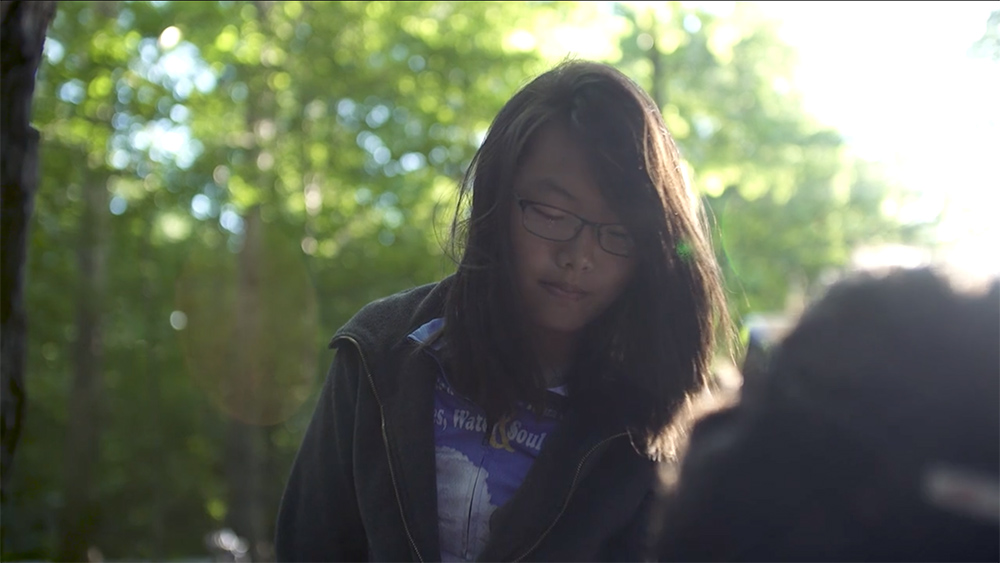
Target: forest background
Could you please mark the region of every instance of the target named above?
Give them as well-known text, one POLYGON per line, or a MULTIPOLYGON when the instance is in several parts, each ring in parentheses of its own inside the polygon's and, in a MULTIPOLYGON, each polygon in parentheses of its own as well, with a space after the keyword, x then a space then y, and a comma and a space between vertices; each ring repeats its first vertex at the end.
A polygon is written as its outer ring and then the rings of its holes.
MULTIPOLYGON (((3 560, 209 560, 209 534, 228 528, 246 543, 228 545, 256 561, 272 557, 271 535, 282 486, 332 355, 325 345, 337 328, 369 300, 447 275, 455 265, 446 251, 456 184, 499 107, 526 81, 569 55, 613 63, 651 91, 682 151, 686 173, 707 205, 737 324, 753 313, 792 311, 856 263, 862 249, 903 247, 936 257, 942 212, 906 213, 922 195, 888 165, 860 154, 837 128, 808 112, 794 77, 798 53, 779 36, 776 22, 754 3, 731 3, 725 12, 699 2, 58 2, 37 77, 31 124, 40 132, 39 188, 31 217, 25 279, 27 408, 14 464, 4 480, 1 529, 3 560)), ((997 61, 1000 12, 996 12, 969 55, 997 61)))

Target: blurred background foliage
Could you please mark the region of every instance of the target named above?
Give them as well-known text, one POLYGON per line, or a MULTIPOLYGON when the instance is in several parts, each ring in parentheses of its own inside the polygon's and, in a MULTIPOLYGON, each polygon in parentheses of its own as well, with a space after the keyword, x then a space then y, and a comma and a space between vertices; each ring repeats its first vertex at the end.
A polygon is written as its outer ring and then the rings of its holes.
POLYGON ((888 211, 914 197, 873 163, 855 158, 838 133, 806 115, 790 79, 795 54, 749 3, 723 18, 681 3, 577 2, 90 2, 59 2, 37 83, 33 125, 41 132, 41 179, 31 226, 26 285, 29 339, 27 419, 2 509, 2 560, 98 559, 207 560, 206 533, 228 527, 248 540, 249 557, 267 560, 275 514, 283 483, 331 357, 326 341, 361 305, 385 294, 442 277, 454 269, 446 245, 456 183, 498 109, 527 80, 562 59, 575 37, 578 55, 614 63, 654 94, 685 158, 686 172, 708 206, 737 321, 751 311, 782 310, 790 295, 809 291, 846 264, 851 251, 861 243, 921 242, 931 224, 903 224, 888 211))

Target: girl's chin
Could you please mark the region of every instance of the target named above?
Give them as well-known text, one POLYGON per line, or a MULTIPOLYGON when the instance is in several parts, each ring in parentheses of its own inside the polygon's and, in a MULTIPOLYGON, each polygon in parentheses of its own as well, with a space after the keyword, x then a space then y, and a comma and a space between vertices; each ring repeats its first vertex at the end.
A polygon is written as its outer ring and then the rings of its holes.
POLYGON ((577 320, 561 319, 536 319, 534 324, 541 336, 547 336, 562 338, 574 338, 582 331, 586 324, 577 320))

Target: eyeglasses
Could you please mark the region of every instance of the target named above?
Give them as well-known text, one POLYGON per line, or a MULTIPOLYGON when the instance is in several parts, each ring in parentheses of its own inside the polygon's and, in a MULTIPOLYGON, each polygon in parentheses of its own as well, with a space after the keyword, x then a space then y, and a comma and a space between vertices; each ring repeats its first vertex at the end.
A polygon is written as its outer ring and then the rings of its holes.
POLYGON ((543 239, 561 242, 573 240, 587 225, 596 227, 598 243, 603 250, 611 254, 623 257, 629 257, 634 249, 635 241, 623 225, 593 222, 560 208, 521 198, 515 195, 516 200, 522 211, 522 224, 527 231, 543 239))

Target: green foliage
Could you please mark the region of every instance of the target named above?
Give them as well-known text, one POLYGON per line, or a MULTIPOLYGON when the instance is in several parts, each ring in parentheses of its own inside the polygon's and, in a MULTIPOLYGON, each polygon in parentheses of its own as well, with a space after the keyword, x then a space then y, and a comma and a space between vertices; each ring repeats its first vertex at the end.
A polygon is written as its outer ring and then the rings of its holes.
POLYGON ((622 3, 617 8, 629 25, 621 40, 622 59, 617 62, 653 93, 687 163, 690 179, 703 195, 713 219, 719 258, 724 266, 737 320, 750 311, 783 310, 787 294, 801 284, 807 290, 819 283, 824 275, 846 264, 852 249, 861 242, 889 242, 905 237, 900 224, 881 213, 882 201, 902 201, 911 195, 876 173, 875 165, 853 158, 836 131, 823 127, 805 112, 790 79, 795 63, 794 51, 779 41, 772 24, 762 18, 751 3, 736 3, 731 14, 724 16, 674 3, 622 3))
POLYGON ((225 471, 226 426, 232 419, 259 426, 267 440, 264 509, 270 519, 330 358, 325 342, 362 304, 393 291, 440 278, 453 268, 444 247, 457 182, 495 113, 519 85, 563 56, 559 24, 611 30, 591 46, 656 93, 697 186, 710 206, 737 313, 781 307, 791 279, 815 280, 844 263, 850 249, 861 241, 902 239, 907 232, 880 212, 886 199, 902 197, 871 165, 852 159, 836 132, 818 126, 803 111, 787 82, 794 55, 755 14, 742 8, 726 18, 675 4, 600 5, 583 2, 66 2, 58 4, 36 90, 34 124, 42 133, 42 175, 32 228, 26 281, 29 339, 27 426, 15 461, 12 494, 3 503, 3 559, 52 558, 58 537, 55 515, 64 502, 65 446, 76 335, 77 242, 83 189, 106 189, 110 198, 103 318, 103 406, 96 496, 100 512, 93 543, 109 558, 175 559, 204 554, 203 535, 225 522, 231 492, 225 471))

